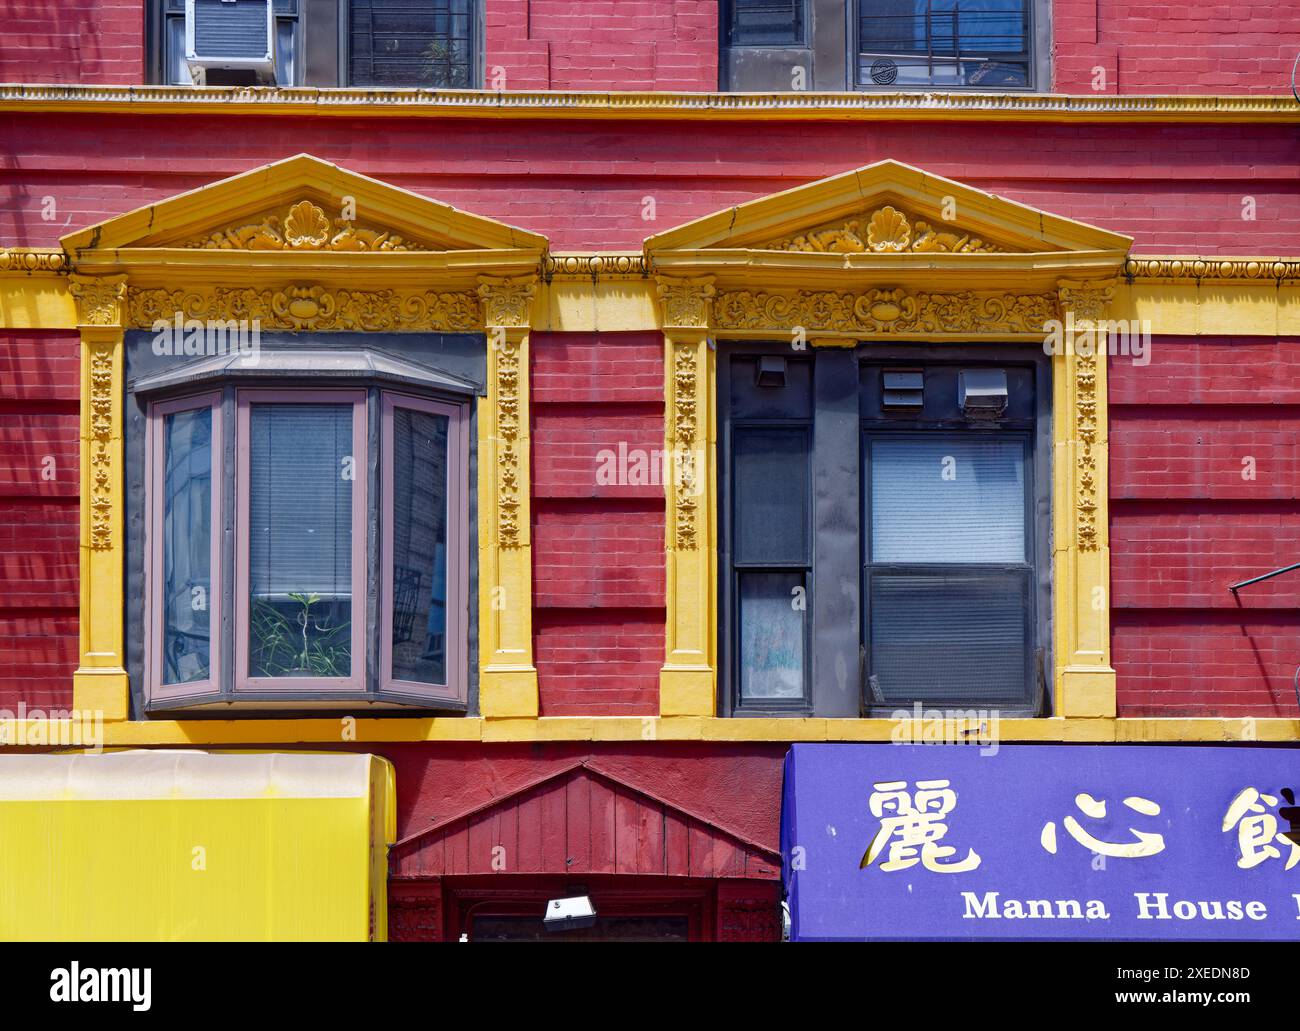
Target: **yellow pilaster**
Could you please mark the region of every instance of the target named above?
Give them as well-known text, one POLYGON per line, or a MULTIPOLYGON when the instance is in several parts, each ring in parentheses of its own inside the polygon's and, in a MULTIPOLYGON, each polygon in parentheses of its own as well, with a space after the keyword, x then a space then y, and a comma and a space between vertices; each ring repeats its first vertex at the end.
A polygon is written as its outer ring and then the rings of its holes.
POLYGON ((660 674, 660 714, 664 716, 713 716, 716 709, 716 490, 714 470, 716 427, 711 399, 714 386, 714 353, 709 344, 709 318, 714 287, 710 278, 682 280, 661 278, 658 285, 665 342, 666 398, 665 443, 672 473, 666 479, 666 659, 660 674))
POLYGON ((1065 345, 1055 361, 1053 423, 1054 451, 1054 600, 1056 691, 1055 715, 1069 717, 1113 717, 1116 713, 1116 674, 1110 663, 1108 509, 1107 340, 1097 324, 1106 318, 1115 292, 1114 280, 1062 280, 1059 285, 1065 345))
POLYGON ((124 659, 123 590, 124 523, 123 474, 123 335, 126 283, 123 276, 73 276, 68 287, 77 304, 77 319, 82 343, 80 433, 80 581, 79 666, 74 675, 74 707, 81 712, 102 712, 104 720, 125 720, 129 711, 129 688, 124 659))
POLYGON ((533 660, 531 600, 529 329, 536 284, 533 277, 509 279, 481 276, 479 290, 484 306, 487 347, 488 397, 478 416, 479 603, 480 711, 486 718, 529 718, 538 716, 538 682, 533 660))

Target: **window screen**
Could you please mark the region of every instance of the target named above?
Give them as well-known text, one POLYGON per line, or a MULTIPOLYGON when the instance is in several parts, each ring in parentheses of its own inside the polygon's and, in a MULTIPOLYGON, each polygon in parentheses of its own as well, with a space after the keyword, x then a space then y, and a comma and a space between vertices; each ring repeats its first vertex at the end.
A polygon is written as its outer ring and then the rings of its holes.
POLYGON ((470 88, 474 83, 474 0, 349 0, 349 78, 352 86, 377 87, 470 88))
POLYGON ((798 45, 804 43, 804 0, 724 0, 724 39, 728 46, 767 46, 798 45))

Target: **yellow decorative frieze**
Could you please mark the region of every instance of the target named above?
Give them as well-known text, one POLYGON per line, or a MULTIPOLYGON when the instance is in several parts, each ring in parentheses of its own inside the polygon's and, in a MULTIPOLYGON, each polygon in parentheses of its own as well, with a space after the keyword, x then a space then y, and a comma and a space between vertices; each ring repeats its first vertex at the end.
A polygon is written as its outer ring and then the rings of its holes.
POLYGON ((147 329, 160 320, 170 322, 179 311, 185 318, 217 320, 257 320, 262 330, 399 332, 404 331, 482 331, 481 306, 472 292, 448 292, 389 289, 375 290, 331 289, 319 285, 301 284, 279 288, 217 287, 174 290, 159 288, 130 289, 129 324, 147 329))
POLYGON ((428 251, 438 249, 428 245, 411 242, 388 230, 359 226, 349 219, 338 218, 331 221, 322 208, 309 200, 304 199, 291 206, 285 214, 268 214, 253 222, 229 226, 188 244, 192 248, 236 250, 290 250, 358 252, 369 251, 428 251))
POLYGON ((1058 318, 1057 297, 1050 293, 1011 293, 1000 291, 968 291, 936 293, 895 288, 860 291, 813 291, 777 292, 738 290, 721 292, 716 300, 714 325, 720 330, 767 332, 802 327, 808 331, 865 335, 1001 333, 1043 335, 1045 322, 1058 318))
POLYGON ((957 228, 939 229, 887 204, 870 214, 823 226, 763 245, 759 249, 787 251, 847 253, 894 253, 907 252, 930 253, 1001 253, 1005 249, 957 228))

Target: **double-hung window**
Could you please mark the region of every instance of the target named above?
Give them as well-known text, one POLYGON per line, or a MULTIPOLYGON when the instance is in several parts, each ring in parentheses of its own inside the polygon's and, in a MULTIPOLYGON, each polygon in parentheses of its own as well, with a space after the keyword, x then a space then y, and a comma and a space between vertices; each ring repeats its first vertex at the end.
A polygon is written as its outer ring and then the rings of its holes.
POLYGON ((371 385, 313 387, 230 383, 177 397, 174 391, 145 402, 144 674, 147 709, 244 703, 315 706, 356 703, 464 708, 467 695, 469 580, 469 396, 371 385))
POLYGON ((736 345, 719 360, 722 501, 720 563, 723 711, 735 715, 887 715, 915 706, 1025 714, 1042 712, 1049 604, 1048 475, 1049 367, 1043 357, 1023 350, 892 348, 887 358, 867 348, 791 353, 788 347, 736 345))
MULTIPOLYGON (((387 88, 473 88, 478 83, 482 12, 482 0, 271 0, 274 38, 274 85, 339 86, 387 88)), ((193 80, 186 58, 186 0, 149 0, 154 81, 176 85, 190 85, 193 80)), ((260 0, 238 0, 245 10, 237 12, 233 3, 226 10, 214 0, 202 0, 210 25, 215 18, 249 18, 260 0)), ((225 71, 218 68, 206 71, 209 85, 241 84, 253 81, 253 73, 225 71)))

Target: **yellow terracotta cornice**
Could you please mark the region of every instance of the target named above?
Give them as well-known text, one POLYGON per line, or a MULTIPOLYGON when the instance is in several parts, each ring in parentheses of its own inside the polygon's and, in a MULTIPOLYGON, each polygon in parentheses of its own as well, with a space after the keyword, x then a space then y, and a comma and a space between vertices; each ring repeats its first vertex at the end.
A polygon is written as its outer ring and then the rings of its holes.
MULTIPOLYGON (((1300 257, 1274 256, 1253 256, 1142 255, 1127 258, 1122 274, 1130 281, 1200 282, 1205 281, 1288 284, 1300 282, 1300 257)), ((542 279, 582 279, 645 278, 650 275, 650 266, 645 254, 629 251, 601 251, 597 252, 555 252, 542 255, 542 279)), ((34 276, 64 276, 76 269, 76 263, 59 248, 0 247, 0 276, 13 279, 34 276)), ((424 254, 423 259, 399 258, 395 264, 418 265, 430 256, 424 254)))
POLYGON ((1054 94, 909 92, 905 93, 837 92, 729 93, 521 91, 322 88, 135 86, 0 84, 0 111, 114 112, 118 111, 165 114, 226 112, 298 115, 311 114, 344 116, 578 119, 689 119, 754 121, 791 120, 869 121, 899 119, 906 120, 1080 122, 1294 123, 1300 120, 1300 107, 1290 95, 1189 95, 1079 96, 1054 94))

